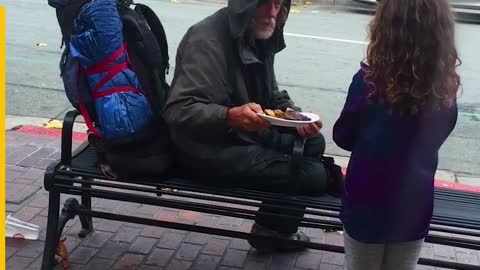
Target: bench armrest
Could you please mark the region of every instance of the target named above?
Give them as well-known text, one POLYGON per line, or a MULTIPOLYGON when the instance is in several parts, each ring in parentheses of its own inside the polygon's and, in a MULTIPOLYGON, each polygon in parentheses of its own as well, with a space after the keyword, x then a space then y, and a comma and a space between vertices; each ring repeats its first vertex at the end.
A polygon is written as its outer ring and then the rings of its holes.
POLYGON ((80 112, 77 110, 68 111, 64 118, 63 123, 62 131, 61 146, 61 164, 69 166, 71 165, 72 155, 72 143, 73 127, 76 117, 80 115, 80 112))
POLYGON ((303 161, 304 148, 306 140, 306 139, 301 137, 297 137, 294 141, 292 152, 292 168, 291 168, 294 175, 298 172, 300 168, 303 161))

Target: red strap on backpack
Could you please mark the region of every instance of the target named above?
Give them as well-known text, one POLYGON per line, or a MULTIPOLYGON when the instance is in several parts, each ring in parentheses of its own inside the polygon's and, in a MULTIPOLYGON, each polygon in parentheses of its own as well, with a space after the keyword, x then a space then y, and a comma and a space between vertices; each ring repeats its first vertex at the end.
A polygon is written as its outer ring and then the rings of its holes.
POLYGON ((78 69, 77 84, 77 92, 79 104, 80 113, 81 113, 87 126, 89 132, 90 132, 96 137, 101 140, 101 137, 94 126, 87 109, 82 101, 81 97, 80 88, 80 82, 78 78, 80 77, 82 68, 80 64, 79 65, 78 69))
MULTIPOLYGON (((123 86, 113 87, 109 89, 99 92, 97 91, 101 88, 110 80, 114 77, 119 73, 126 69, 130 67, 130 62, 127 53, 126 57, 127 61, 122 63, 118 64, 111 65, 111 63, 121 56, 125 51, 125 46, 123 43, 118 50, 114 53, 108 57, 98 63, 92 67, 83 69, 83 71, 87 76, 96 74, 101 73, 107 72, 107 75, 96 85, 92 92, 93 96, 93 99, 96 99, 110 95, 114 93, 125 92, 132 92, 145 94, 142 90, 129 86, 123 86)), ((86 108, 84 104, 81 100, 79 82, 77 79, 77 89, 79 100, 79 108, 82 115, 84 119, 89 131, 97 138, 101 139, 100 135, 95 128, 86 108)), ((82 69, 79 66, 79 76, 82 69)))

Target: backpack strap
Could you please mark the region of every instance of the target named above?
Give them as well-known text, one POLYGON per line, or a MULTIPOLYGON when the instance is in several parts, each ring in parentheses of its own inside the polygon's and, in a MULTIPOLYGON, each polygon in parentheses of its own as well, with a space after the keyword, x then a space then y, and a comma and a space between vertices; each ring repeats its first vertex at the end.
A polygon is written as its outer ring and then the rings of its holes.
POLYGON ((80 63, 78 63, 78 67, 77 84, 76 88, 77 88, 78 101, 80 113, 81 113, 87 126, 89 132, 95 137, 101 140, 101 136, 98 132, 94 126, 89 113, 86 107, 81 98, 80 87, 80 81, 79 79, 81 75, 82 69, 82 67, 80 63))
MULTIPOLYGON (((118 74, 129 67, 128 61, 122 63, 116 64, 112 64, 115 60, 122 56, 122 54, 126 53, 125 46, 123 43, 118 50, 111 55, 91 67, 79 69, 79 73, 81 69, 88 76, 101 73, 106 73, 108 74, 97 83, 92 91, 94 99, 98 99, 115 93, 124 92, 130 92, 141 93, 146 96, 146 93, 140 89, 135 88, 130 86, 119 86, 110 88, 100 92, 99 91, 105 84, 118 74)), ((97 138, 101 138, 101 137, 96 130, 85 106, 81 99, 79 98, 79 105, 80 111, 90 132, 94 134, 97 138)), ((80 97, 79 88, 77 86, 79 97, 80 97)))
MULTIPOLYGON (((156 40, 158 43, 162 56, 162 68, 168 75, 169 66, 169 62, 168 45, 164 28, 160 20, 153 10, 149 7, 143 4, 136 4, 135 11, 141 15, 145 20, 151 30, 155 36, 156 40)), ((145 42, 149 42, 148 40, 145 42)))
POLYGON ((123 43, 118 50, 114 53, 108 57, 91 67, 84 69, 85 74, 88 76, 101 73, 106 73, 108 74, 97 83, 92 91, 94 100, 115 93, 123 92, 127 92, 127 91, 145 94, 142 90, 129 86, 119 86, 110 88, 101 92, 98 92, 104 85, 119 73, 130 67, 127 62, 116 64, 112 64, 112 62, 119 58, 124 53, 126 53, 125 46, 123 43))
POLYGON ((160 21, 154 12, 148 6, 140 4, 136 4, 135 9, 131 9, 128 5, 119 5, 119 12, 122 18, 124 38, 129 45, 134 54, 137 69, 136 72, 141 74, 140 78, 146 81, 144 85, 145 89, 148 93, 148 100, 157 118, 161 119, 166 92, 169 87, 165 77, 169 67, 168 48, 164 29, 160 21))

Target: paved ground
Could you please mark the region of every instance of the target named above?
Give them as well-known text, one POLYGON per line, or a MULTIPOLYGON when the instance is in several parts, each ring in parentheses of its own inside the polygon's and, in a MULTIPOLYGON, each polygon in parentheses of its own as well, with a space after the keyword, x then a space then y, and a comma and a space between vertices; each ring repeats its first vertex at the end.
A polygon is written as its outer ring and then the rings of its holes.
MULTIPOLYGON (((80 222, 76 219, 68 223, 64 233, 68 250, 70 254, 71 269, 105 270, 110 269, 161 269, 170 270, 191 269, 206 270, 210 269, 227 270, 243 269, 256 270, 318 269, 325 270, 342 269, 344 258, 342 254, 309 250, 299 253, 279 253, 268 255, 259 255, 243 240, 170 230, 117 222, 94 220, 95 233, 83 240, 76 236, 80 228, 80 222)), ((39 225, 41 229, 40 238, 35 241, 7 238, 7 270, 40 269, 47 218, 48 194, 43 188, 43 175, 45 167, 53 160, 59 158, 60 140, 56 131, 25 127, 16 131, 6 131, 7 157, 7 200, 6 205, 7 213, 19 219, 39 225)), ((95 209, 117 213, 136 213, 146 217, 216 227, 228 228, 248 232, 252 221, 233 218, 228 218, 188 211, 181 211, 136 204, 114 202, 102 199, 93 201, 95 209)), ((457 248, 425 244, 422 253, 422 257, 439 259, 479 265, 480 252, 457 248)), ((343 245, 342 236, 337 233, 325 233, 321 230, 309 229, 308 233, 314 237, 314 241, 338 245, 343 245)), ((435 268, 420 266, 416 269, 433 269, 435 268)))

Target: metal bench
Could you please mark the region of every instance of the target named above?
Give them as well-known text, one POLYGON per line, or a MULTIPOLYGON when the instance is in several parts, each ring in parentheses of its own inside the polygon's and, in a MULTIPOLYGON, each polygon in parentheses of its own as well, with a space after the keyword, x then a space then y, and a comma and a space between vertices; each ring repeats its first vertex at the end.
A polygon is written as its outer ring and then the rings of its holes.
MULTIPOLYGON (((269 238, 262 236, 254 236, 245 232, 151 219, 138 216, 105 212, 92 209, 92 198, 99 198, 193 211, 246 219, 254 219, 258 212, 251 207, 259 207, 262 201, 269 201, 273 206, 287 200, 293 209, 298 206, 307 206, 306 216, 301 219, 301 226, 329 230, 342 230, 342 225, 338 218, 340 203, 338 199, 327 196, 319 197, 294 196, 227 187, 201 185, 192 180, 182 179, 172 176, 157 176, 154 182, 149 179, 128 179, 116 180, 108 179, 98 170, 96 152, 85 143, 72 153, 72 130, 75 118, 80 114, 76 111, 70 111, 65 118, 62 132, 61 151, 61 159, 48 167, 45 172, 44 185, 49 194, 48 224, 42 266, 42 270, 52 269, 55 265, 55 251, 66 222, 78 215, 83 229, 78 234, 83 238, 94 231, 92 217, 97 218, 149 225, 188 231, 246 239, 254 237, 269 238), (80 203, 76 198, 68 198, 60 212, 60 194, 81 195, 80 203)), ((479 194, 441 189, 436 189, 434 215, 426 242, 470 249, 480 250, 480 198, 479 194)), ((478 266, 440 260, 421 258, 419 264, 456 269, 480 269, 478 266)), ((343 253, 344 247, 314 242, 304 243, 307 248, 343 253)), ((281 216, 277 214, 261 213, 259 214, 281 216)), ((298 217, 282 216, 286 218, 299 219, 298 217)), ((275 241, 295 241, 293 240, 279 240, 275 241)))

